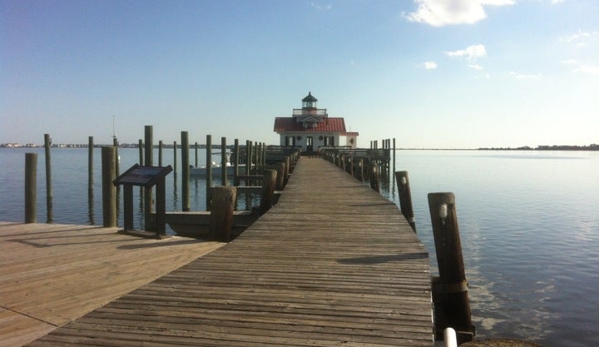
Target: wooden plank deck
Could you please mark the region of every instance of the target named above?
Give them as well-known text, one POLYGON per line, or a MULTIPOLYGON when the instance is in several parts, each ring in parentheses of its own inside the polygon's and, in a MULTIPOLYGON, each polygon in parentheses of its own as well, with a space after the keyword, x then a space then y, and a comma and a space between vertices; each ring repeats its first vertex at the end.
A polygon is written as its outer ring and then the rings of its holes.
POLYGON ((324 160, 301 158, 277 205, 231 243, 123 296, 71 323, 33 342, 29 346, 362 346, 433 346, 433 331, 428 254, 399 212, 396 206, 324 160))
POLYGON ((161 240, 145 239, 118 234, 116 228, 104 228, 88 226, 45 224, 0 223, 0 346, 20 346, 30 342, 133 290, 223 245, 221 244, 177 237, 161 240))

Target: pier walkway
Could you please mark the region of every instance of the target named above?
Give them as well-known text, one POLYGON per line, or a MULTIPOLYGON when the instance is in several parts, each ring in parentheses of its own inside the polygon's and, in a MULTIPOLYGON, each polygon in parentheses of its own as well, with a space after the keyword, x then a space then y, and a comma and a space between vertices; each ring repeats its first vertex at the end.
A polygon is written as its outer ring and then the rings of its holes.
POLYGON ((333 165, 321 159, 301 158, 277 205, 270 210, 234 241, 101 307, 33 342, 29 346, 361 346, 433 346, 433 331, 428 254, 395 205, 333 165))

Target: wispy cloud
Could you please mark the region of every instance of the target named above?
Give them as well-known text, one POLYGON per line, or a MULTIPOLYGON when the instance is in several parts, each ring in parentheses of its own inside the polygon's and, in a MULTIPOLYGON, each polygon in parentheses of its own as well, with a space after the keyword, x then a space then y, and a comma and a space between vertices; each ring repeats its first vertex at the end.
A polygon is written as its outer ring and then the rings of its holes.
POLYGON ((428 70, 432 70, 437 69, 438 66, 436 62, 432 61, 429 61, 422 63, 420 66, 425 69, 428 70))
POLYGON ((536 80, 542 79, 544 75, 540 74, 527 74, 519 73, 512 71, 510 71, 509 75, 517 79, 536 80))
POLYGON ((486 51, 485 46, 481 44, 471 45, 465 49, 453 51, 448 51, 444 53, 448 56, 453 57, 464 58, 474 63, 477 59, 486 57, 486 51))
POLYGON ((416 11, 409 13, 402 13, 409 21, 427 24, 434 26, 440 26, 460 24, 469 24, 474 23, 486 18, 485 6, 503 6, 515 4, 515 0, 413 0, 417 6, 416 11))
POLYGON ((314 8, 321 11, 326 10, 330 10, 332 9, 332 5, 331 4, 323 5, 319 3, 311 2, 310 5, 314 8))
POLYGON ((476 64, 475 64, 470 64, 467 66, 475 70, 479 70, 480 71, 485 69, 480 65, 476 64))
POLYGON ((589 41, 591 41, 595 38, 599 38, 599 31, 594 31, 592 32, 579 30, 577 33, 562 37, 560 40, 564 42, 570 43, 574 43, 578 47, 586 47, 590 45, 589 41))
POLYGON ((578 73, 594 75, 599 75, 599 66, 593 65, 589 65, 583 64, 573 59, 568 59, 570 60, 566 60, 562 61, 562 64, 566 65, 571 67, 573 73, 578 73))
POLYGON ((551 4, 555 4, 562 3, 566 0, 551 0, 551 4))

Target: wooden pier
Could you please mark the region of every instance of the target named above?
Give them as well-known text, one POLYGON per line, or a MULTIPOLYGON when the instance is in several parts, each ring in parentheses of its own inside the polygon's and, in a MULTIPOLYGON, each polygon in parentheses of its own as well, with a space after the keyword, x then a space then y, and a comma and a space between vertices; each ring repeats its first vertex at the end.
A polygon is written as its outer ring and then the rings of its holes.
POLYGON ((234 241, 107 304, 33 342, 29 346, 340 346, 433 346, 432 305, 428 253, 395 205, 332 164, 321 159, 301 158, 276 205, 234 241))
POLYGON ((224 244, 177 237, 161 240, 147 239, 118 234, 116 228, 53 224, 0 223, 0 346, 12 347, 26 344, 143 285, 197 258, 218 248, 224 244))

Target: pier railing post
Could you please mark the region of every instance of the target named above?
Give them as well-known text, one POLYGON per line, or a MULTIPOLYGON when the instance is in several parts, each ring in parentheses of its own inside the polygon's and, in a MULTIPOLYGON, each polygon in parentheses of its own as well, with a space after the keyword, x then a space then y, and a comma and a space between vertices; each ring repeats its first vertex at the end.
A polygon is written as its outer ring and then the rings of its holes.
POLYGON ((37 201, 37 153, 26 153, 25 158, 25 223, 36 223, 37 221, 36 213, 37 201))
POLYGON ((462 253, 455 203, 455 197, 453 193, 429 193, 428 199, 435 244, 439 273, 439 278, 433 278, 433 299, 435 306, 435 326, 438 338, 442 338, 444 329, 450 327, 456 330, 459 343, 471 341, 474 335, 474 328, 471 321, 471 313, 468 296, 468 290, 462 253))
POLYGON ((117 226, 116 215, 116 188, 113 183, 116 178, 116 152, 115 147, 112 146, 108 147, 102 147, 102 182, 103 214, 103 227, 113 227, 117 226))
POLYGON ((210 219, 210 224, 209 231, 211 240, 216 240, 224 242, 229 242, 230 240, 233 221, 233 215, 236 198, 236 188, 229 186, 221 186, 213 188, 211 208, 210 219))
POLYGON ((414 232, 416 232, 416 228, 414 215, 411 194, 409 180, 407 171, 399 171, 395 173, 396 181, 398 188, 400 207, 402 213, 412 228, 414 232))

